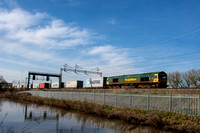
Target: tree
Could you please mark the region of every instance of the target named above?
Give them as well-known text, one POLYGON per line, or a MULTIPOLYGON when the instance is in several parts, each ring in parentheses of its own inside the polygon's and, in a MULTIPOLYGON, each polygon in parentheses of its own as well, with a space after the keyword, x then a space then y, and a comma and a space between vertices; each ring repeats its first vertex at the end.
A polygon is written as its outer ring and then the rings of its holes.
POLYGON ((198 82, 197 80, 198 84, 198 87, 200 87, 200 69, 198 70, 197 71, 197 76, 198 74, 197 78, 198 82))
POLYGON ((184 86, 188 87, 189 89, 191 86, 191 82, 189 76, 189 71, 185 72, 184 73, 183 71, 182 76, 184 82, 184 86))
POLYGON ((179 73, 181 72, 175 71, 177 72, 172 72, 168 74, 168 80, 169 86, 171 86, 173 88, 188 87, 188 88, 192 87, 199 88, 200 86, 200 68, 199 70, 191 69, 193 70, 189 70, 185 72, 179 73))
POLYGON ((7 83, 5 79, 4 79, 2 75, 0 75, 0 87, 1 89, 3 84, 7 83))
POLYGON ((0 83, 7 83, 5 79, 4 79, 2 75, 0 75, 0 83))
POLYGON ((176 71, 177 72, 173 72, 168 74, 168 78, 169 86, 171 86, 173 88, 179 88, 184 86, 182 77, 180 72, 176 71))
POLYGON ((199 72, 198 71, 200 70, 191 69, 193 70, 189 70, 188 73, 189 75, 188 76, 191 83, 191 86, 198 88, 199 86, 198 80, 199 78, 199 72))

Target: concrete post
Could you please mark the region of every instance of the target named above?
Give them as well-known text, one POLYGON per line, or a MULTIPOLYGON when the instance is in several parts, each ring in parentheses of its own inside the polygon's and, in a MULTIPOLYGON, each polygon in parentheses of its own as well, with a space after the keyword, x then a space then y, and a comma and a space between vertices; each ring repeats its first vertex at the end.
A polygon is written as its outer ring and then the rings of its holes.
POLYGON ((198 115, 200 116, 200 96, 199 94, 198 103, 198 107, 199 113, 198 111, 199 114, 198 115))
POLYGON ((169 98, 169 112, 173 111, 172 110, 172 93, 169 98))
POLYGON ((130 108, 132 108, 132 94, 130 94, 130 108))
POLYGON ((150 107, 150 95, 148 93, 147 98, 147 108, 149 111, 150 107))
POLYGON ((117 104, 118 99, 117 94, 116 92, 115 96, 116 94, 115 98, 116 102, 115 100, 115 106, 117 106, 118 102, 117 104))
POLYGON ((94 98, 93 96, 94 103, 95 101, 95 91, 93 94, 94 98))
POLYGON ((104 93, 104 105, 105 103, 105 91, 104 93))

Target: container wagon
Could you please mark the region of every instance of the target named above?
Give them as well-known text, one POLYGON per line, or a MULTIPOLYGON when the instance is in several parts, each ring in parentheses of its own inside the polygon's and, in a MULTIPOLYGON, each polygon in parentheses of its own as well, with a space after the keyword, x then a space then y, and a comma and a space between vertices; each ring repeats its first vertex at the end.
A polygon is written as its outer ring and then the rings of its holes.
POLYGON ((107 77, 99 77, 95 78, 90 78, 86 79, 85 86, 85 88, 106 88, 106 81, 107 77))
POLYGON ((50 84, 48 83, 40 83, 39 86, 39 88, 50 88, 50 84))
MULTIPOLYGON (((53 84, 52 82, 51 88, 59 88, 59 83, 60 82, 54 82, 53 84)), ((61 82, 61 87, 60 88, 64 88, 64 82, 61 82)))
POLYGON ((66 81, 65 86, 65 88, 83 88, 83 81, 75 80, 77 81, 66 81))
POLYGON ((39 88, 39 84, 33 84, 33 88, 39 88))

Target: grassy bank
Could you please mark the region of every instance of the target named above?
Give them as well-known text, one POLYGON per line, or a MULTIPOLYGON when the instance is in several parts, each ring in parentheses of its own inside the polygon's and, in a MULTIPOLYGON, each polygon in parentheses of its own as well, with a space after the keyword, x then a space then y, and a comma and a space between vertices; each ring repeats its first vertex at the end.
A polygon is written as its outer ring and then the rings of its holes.
POLYGON ((1 94, 1 97, 16 101, 20 101, 21 102, 25 101, 39 104, 43 105, 47 105, 60 108, 67 110, 74 110, 94 115, 111 119, 119 119, 126 122, 130 123, 130 124, 146 126, 150 126, 154 127, 158 129, 171 130, 173 130, 177 132, 200 132, 200 118, 195 116, 182 115, 177 113, 168 112, 160 111, 139 110, 126 108, 120 108, 104 105, 102 105, 91 103, 84 101, 83 102, 79 101, 62 100, 50 98, 44 98, 40 97, 32 96, 28 93, 4 93, 6 94, 1 94))

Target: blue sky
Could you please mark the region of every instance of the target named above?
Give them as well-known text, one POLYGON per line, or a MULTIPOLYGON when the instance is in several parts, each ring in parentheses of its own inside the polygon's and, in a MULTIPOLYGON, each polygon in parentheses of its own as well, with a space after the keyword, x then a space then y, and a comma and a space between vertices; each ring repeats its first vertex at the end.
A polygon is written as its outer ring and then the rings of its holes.
MULTIPOLYGON (((200 45, 199 46, 200 38, 200 0, 83 0, 5 0, 1 0, 0 5, 0 73, 6 80, 10 82, 14 80, 24 80, 27 75, 28 71, 33 71, 55 73, 59 73, 59 69, 66 63, 72 67, 78 65, 87 70, 97 67, 103 72, 103 76, 109 76, 125 74, 160 71, 170 72, 177 71, 185 71, 191 69, 199 69, 200 45)), ((63 73, 63 80, 71 80, 84 79, 90 77, 97 77, 98 75, 87 75, 68 73, 63 73)))

